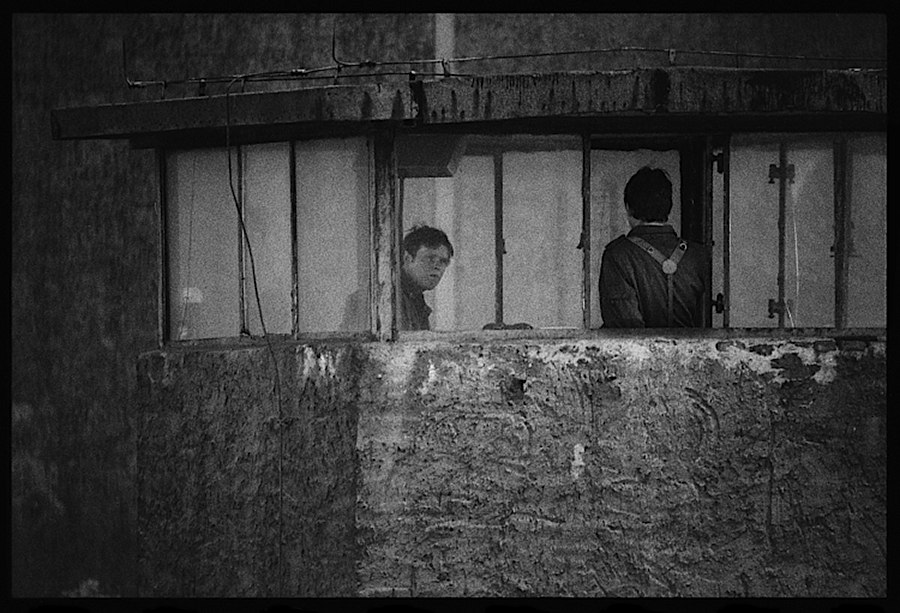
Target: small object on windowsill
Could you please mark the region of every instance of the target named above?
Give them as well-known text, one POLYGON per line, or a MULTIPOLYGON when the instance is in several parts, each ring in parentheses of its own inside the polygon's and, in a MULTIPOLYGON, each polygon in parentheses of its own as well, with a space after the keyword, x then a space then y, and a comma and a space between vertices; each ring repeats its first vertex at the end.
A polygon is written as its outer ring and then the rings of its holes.
POLYGON ((527 323, 521 323, 509 324, 499 323, 493 322, 495 323, 489 323, 484 326, 482 330, 528 330, 533 329, 533 326, 527 323))

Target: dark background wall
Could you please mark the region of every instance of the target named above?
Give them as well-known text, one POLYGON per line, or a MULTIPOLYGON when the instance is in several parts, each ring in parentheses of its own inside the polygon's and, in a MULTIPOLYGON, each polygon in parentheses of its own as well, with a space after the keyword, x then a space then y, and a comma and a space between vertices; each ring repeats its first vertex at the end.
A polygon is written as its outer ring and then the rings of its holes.
MULTIPOLYGON (((128 89, 123 71, 133 80, 175 80, 296 67, 312 68, 331 65, 331 35, 334 30, 339 58, 345 61, 419 59, 434 56, 434 15, 424 13, 399 15, 93 14, 16 14, 12 16, 12 327, 11 437, 13 594, 24 596, 57 596, 68 591, 129 595, 136 593, 135 465, 136 355, 155 347, 157 322, 158 203, 153 152, 131 149, 125 142, 56 142, 50 138, 50 109, 162 96, 162 86, 128 89)), ((762 53, 886 58, 886 19, 880 15, 604 15, 457 15, 453 32, 457 57, 622 46, 669 47, 762 53)), ((550 59, 459 63, 454 70, 483 73, 557 69, 597 69, 665 62, 668 58, 650 53, 564 56, 550 59)), ((197 87, 172 84, 164 92, 169 97, 197 93, 197 87)), ((784 65, 785 61, 746 58, 741 65, 784 65)), ((257 87, 284 87, 285 83, 268 83, 257 87)))

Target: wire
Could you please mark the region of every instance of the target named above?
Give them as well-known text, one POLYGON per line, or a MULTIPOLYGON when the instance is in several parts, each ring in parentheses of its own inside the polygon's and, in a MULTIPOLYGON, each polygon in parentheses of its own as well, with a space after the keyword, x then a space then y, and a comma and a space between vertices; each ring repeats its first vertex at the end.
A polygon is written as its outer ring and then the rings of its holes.
POLYGON ((184 339, 188 336, 187 315, 187 308, 192 285, 191 280, 192 247, 193 239, 193 229, 195 197, 196 175, 197 153, 192 151, 191 189, 189 205, 188 243, 187 258, 186 285, 182 300, 182 312, 181 321, 179 327, 179 339, 184 339))
POLYGON ((250 261, 255 296, 261 328, 275 372, 275 388, 278 411, 279 457, 278 459, 279 507, 278 548, 279 591, 284 592, 283 553, 283 525, 284 521, 283 506, 284 498, 283 477, 284 445, 284 424, 283 407, 278 362, 266 329, 259 293, 254 259, 250 240, 234 185, 230 149, 230 91, 234 84, 244 77, 236 76, 229 83, 225 91, 226 113, 226 155, 228 163, 228 177, 229 185, 250 261))
MULTIPOLYGON (((487 55, 450 58, 427 58, 406 60, 380 61, 367 60, 356 62, 349 62, 337 58, 336 35, 333 28, 332 43, 332 65, 313 68, 297 68, 263 71, 234 76, 191 77, 177 80, 132 80, 127 75, 127 63, 125 59, 125 47, 123 38, 123 68, 126 72, 125 80, 128 87, 137 88, 158 85, 164 88, 174 84, 226 83, 233 84, 237 79, 243 82, 318 79, 355 78, 383 75, 408 75, 409 71, 377 73, 345 74, 344 69, 441 64, 475 62, 486 62, 500 60, 566 56, 571 55, 626 53, 667 53, 670 65, 676 65, 675 59, 680 56, 708 56, 729 57, 738 60, 745 58, 784 60, 847 62, 886 65, 886 60, 881 58, 842 56, 812 56, 705 50, 686 50, 671 48, 628 46, 530 53, 487 55), (334 74, 320 75, 325 72, 334 74)), ((484 76, 471 74, 445 72, 443 76, 484 76)), ((693 64, 680 64, 684 66, 693 64)))
MULTIPOLYGON (((797 221, 796 199, 791 197, 792 215, 792 219, 794 246, 795 264, 795 307, 799 306, 800 287, 801 283, 800 278, 799 251, 797 221)), ((796 327, 793 316, 788 306, 787 310, 791 323, 791 327, 796 327)))

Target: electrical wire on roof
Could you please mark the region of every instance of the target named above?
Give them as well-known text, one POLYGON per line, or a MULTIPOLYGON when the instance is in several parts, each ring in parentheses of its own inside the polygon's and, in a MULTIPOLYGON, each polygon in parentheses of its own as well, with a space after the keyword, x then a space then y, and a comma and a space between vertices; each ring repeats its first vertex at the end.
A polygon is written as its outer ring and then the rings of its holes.
POLYGON ((336 37, 333 31, 332 42, 332 65, 311 68, 296 68, 261 71, 239 75, 227 75, 196 77, 171 80, 134 80, 128 77, 126 46, 123 38, 123 68, 128 88, 141 88, 161 85, 164 94, 169 85, 232 83, 239 79, 242 83, 264 81, 283 81, 348 78, 361 78, 377 76, 408 76, 415 66, 440 64, 446 68, 442 76, 465 77, 485 76, 483 74, 446 71, 448 64, 453 64, 596 54, 630 53, 665 54, 670 66, 702 66, 706 64, 699 63, 679 63, 679 59, 689 56, 700 56, 733 58, 737 68, 743 58, 763 59, 858 63, 886 67, 886 60, 873 58, 838 56, 812 56, 707 50, 689 50, 670 48, 628 46, 557 51, 440 58, 382 61, 367 60, 352 62, 337 58, 336 37), (399 66, 410 67, 406 70, 395 71, 352 73, 356 69, 388 68, 399 66))

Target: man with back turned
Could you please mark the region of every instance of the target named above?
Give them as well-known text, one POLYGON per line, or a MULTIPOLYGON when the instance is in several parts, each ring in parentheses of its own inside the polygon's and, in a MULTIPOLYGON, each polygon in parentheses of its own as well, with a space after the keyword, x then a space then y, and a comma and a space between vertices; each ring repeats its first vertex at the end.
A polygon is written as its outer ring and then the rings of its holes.
POLYGON ((705 292, 708 286, 708 260, 706 248, 701 244, 681 239, 667 220, 672 207, 672 184, 664 170, 644 167, 632 176, 624 189, 624 202, 631 229, 627 235, 616 238, 607 245, 603 253, 599 283, 600 308, 604 327, 626 328, 703 327, 705 292))

